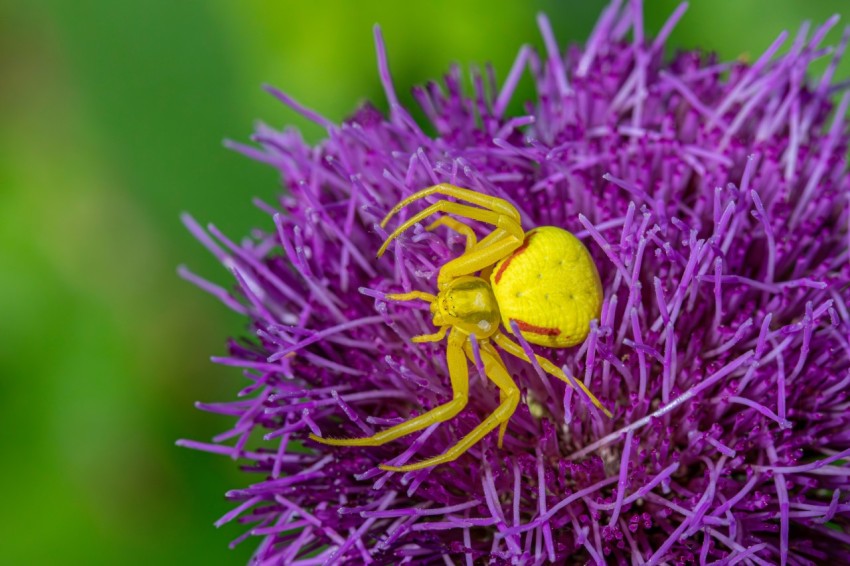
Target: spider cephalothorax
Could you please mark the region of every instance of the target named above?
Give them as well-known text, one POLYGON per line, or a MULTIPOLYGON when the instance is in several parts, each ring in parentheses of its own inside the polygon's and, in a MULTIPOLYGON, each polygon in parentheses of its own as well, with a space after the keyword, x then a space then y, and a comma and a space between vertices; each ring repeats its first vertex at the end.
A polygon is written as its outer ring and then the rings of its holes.
POLYGON ((434 325, 440 328, 454 327, 478 339, 488 338, 498 331, 500 322, 500 313, 497 302, 490 285, 484 278, 469 276, 464 276, 451 281, 440 292, 431 304, 434 325))
MULTIPOLYGON (((454 460, 498 426, 500 448, 509 419, 518 405, 520 392, 507 370, 493 343, 509 354, 530 362, 525 350, 500 329, 502 325, 513 335, 515 327, 525 341, 558 349, 581 343, 588 334, 591 320, 599 316, 602 299, 602 290, 597 270, 588 251, 575 236, 557 227, 541 227, 525 233, 517 209, 505 200, 447 184, 440 184, 422 190, 397 204, 382 221, 383 227, 402 207, 433 194, 446 195, 476 206, 441 199, 402 223, 386 240, 378 251, 379 258, 399 234, 431 215, 441 212, 492 225, 495 229, 479 241, 470 226, 449 216, 442 216, 429 226, 429 230, 444 226, 466 236, 466 252, 440 267, 437 281, 438 295, 417 291, 387 295, 388 299, 398 301, 421 300, 428 301, 437 333, 413 337, 413 342, 438 342, 447 337, 446 357, 453 393, 453 399, 418 416, 368 437, 349 439, 323 438, 310 434, 313 440, 326 444, 344 446, 377 446, 454 417, 466 406, 468 398, 468 362, 475 363, 474 340, 487 377, 500 389, 500 405, 492 414, 442 455, 404 466, 380 466, 385 470, 404 471, 420 469, 454 460)), ((569 379, 563 371, 547 359, 535 354, 536 360, 544 371, 573 386, 578 385, 596 407, 611 415, 581 381, 569 379)))

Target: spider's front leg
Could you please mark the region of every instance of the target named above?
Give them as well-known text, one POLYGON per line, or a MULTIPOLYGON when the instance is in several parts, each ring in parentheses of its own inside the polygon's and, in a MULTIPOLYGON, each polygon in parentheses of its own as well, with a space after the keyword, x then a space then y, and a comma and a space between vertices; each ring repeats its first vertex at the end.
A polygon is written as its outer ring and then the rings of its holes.
POLYGON ((520 244, 525 236, 519 221, 507 215, 489 210, 470 206, 446 200, 440 200, 410 217, 390 234, 379 249, 377 254, 379 258, 384 254, 390 243, 402 233, 426 218, 440 212, 444 213, 453 214, 460 217, 482 222, 492 225, 519 239, 520 244))
POLYGON ((452 329, 447 346, 447 362, 453 393, 453 399, 448 402, 411 419, 367 437, 357 438, 325 438, 310 434, 310 439, 323 444, 338 446, 379 446, 396 439, 426 428, 434 423, 446 421, 454 417, 466 406, 468 399, 468 370, 466 358, 463 351, 463 346, 468 338, 466 334, 456 329, 452 329))
POLYGON ((440 269, 437 280, 438 288, 443 289, 454 279, 466 275, 470 275, 488 269, 518 249, 523 245, 525 235, 520 226, 517 225, 510 230, 500 229, 495 230, 481 241, 478 246, 443 265, 440 269))
POLYGON ((434 194, 439 194, 452 197, 479 206, 484 209, 489 210, 508 217, 520 223, 521 219, 519 213, 515 207, 506 200, 488 195, 472 190, 445 183, 441 183, 421 190, 401 201, 387 214, 381 222, 381 226, 385 227, 391 217, 411 203, 434 194))
POLYGON ((519 222, 505 214, 448 201, 439 201, 416 214, 403 223, 387 237, 378 252, 378 257, 382 256, 389 244, 403 232, 429 216, 439 212, 448 213, 493 225, 496 229, 468 251, 443 265, 438 276, 438 288, 443 289, 452 279, 477 272, 490 267, 523 245, 525 234, 519 222))
POLYGON ((465 251, 468 252, 477 245, 478 241, 473 229, 467 224, 448 216, 442 216, 425 228, 428 231, 433 231, 441 226, 445 226, 451 230, 465 236, 466 240, 465 251))

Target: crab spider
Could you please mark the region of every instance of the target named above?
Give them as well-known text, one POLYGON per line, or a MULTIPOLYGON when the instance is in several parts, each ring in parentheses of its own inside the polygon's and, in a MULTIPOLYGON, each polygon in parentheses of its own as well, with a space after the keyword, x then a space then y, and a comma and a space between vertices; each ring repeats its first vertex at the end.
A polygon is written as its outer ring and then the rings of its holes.
MULTIPOLYGON (((310 437, 313 441, 336 446, 378 446, 455 417, 466 405, 469 397, 468 360, 475 364, 472 341, 477 341, 486 376, 500 388, 500 404, 493 413, 443 454, 411 464, 400 466, 380 465, 386 471, 412 471, 452 461, 498 427, 498 447, 502 446, 507 425, 520 400, 520 392, 493 343, 505 352, 530 363, 525 350, 502 330, 501 325, 512 335, 512 321, 528 343, 555 348, 569 347, 582 342, 589 332, 590 321, 600 315, 602 290, 598 272, 588 251, 575 236, 557 227, 539 227, 526 233, 522 228, 519 211, 506 200, 448 184, 440 184, 422 190, 399 202, 381 222, 382 228, 401 209, 418 200, 435 194, 455 198, 458 202, 441 199, 410 217, 388 236, 378 252, 379 259, 401 233, 434 214, 443 213, 428 229, 444 226, 466 237, 466 252, 442 265, 437 278, 438 295, 417 291, 387 295, 388 299, 396 301, 422 300, 428 302, 437 332, 412 338, 417 343, 447 340, 446 357, 453 395, 451 400, 420 415, 368 437, 350 439, 310 437), (469 225, 446 214, 492 225, 495 229, 479 241, 469 225)), ((546 358, 535 354, 536 360, 544 371, 574 387, 563 371, 546 358)), ((574 380, 595 406, 611 417, 610 413, 581 381, 574 380)))

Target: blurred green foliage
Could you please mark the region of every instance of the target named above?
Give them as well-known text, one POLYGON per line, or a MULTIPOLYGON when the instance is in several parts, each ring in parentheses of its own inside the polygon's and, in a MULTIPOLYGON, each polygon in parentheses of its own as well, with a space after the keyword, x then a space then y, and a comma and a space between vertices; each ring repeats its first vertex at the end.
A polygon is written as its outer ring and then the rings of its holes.
MULTIPOLYGON (((216 282, 229 285, 230 278, 182 228, 177 215, 186 210, 237 238, 271 220, 250 205, 254 195, 270 201, 279 189, 275 172, 221 148, 222 137, 247 140, 255 119, 301 127, 309 139, 318 140, 323 133, 263 93, 258 85, 271 83, 336 121, 367 99, 385 107, 373 55, 371 24, 382 23, 398 92, 410 103, 409 87, 442 74, 450 63, 492 63, 503 78, 521 42, 541 45, 534 14, 547 11, 562 45, 586 38, 603 3, 558 1, 389 3, 375 0, 294 2, 260 0, 195 2, 82 0, 13 0, 0 4, 0 408, 0 434, 6 452, 0 478, 5 491, 0 562, 12 564, 72 563, 109 564, 173 563, 185 559, 204 564, 245 564, 254 543, 250 542, 229 553, 226 543, 242 532, 236 524, 215 531, 211 524, 230 507, 222 493, 250 481, 231 460, 174 447, 179 436, 206 440, 229 422, 194 410, 192 401, 229 399, 243 384, 239 372, 211 365, 208 356, 223 353, 225 336, 242 333, 244 324, 215 301, 176 277, 175 266, 183 261, 216 282)), ((840 0, 696 1, 669 41, 672 47, 716 49, 724 59, 758 54, 784 29, 795 31, 805 18, 819 23, 833 13, 849 10, 840 0)), ((651 0, 644 18, 650 32, 657 31, 677 3, 651 0)), ((847 78, 847 64, 841 64, 837 78, 847 78)))

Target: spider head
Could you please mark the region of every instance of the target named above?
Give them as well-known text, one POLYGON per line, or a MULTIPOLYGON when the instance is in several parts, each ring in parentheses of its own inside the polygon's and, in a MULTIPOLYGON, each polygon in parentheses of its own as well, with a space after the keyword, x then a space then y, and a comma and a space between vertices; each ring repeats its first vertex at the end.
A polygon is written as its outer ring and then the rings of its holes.
POLYGON ((491 336, 498 330, 500 322, 500 315, 498 305, 489 283, 482 278, 470 276, 463 276, 450 281, 431 304, 430 310, 433 315, 433 323, 437 326, 444 326, 449 325, 458 328, 468 334, 481 338, 486 338, 491 336))

